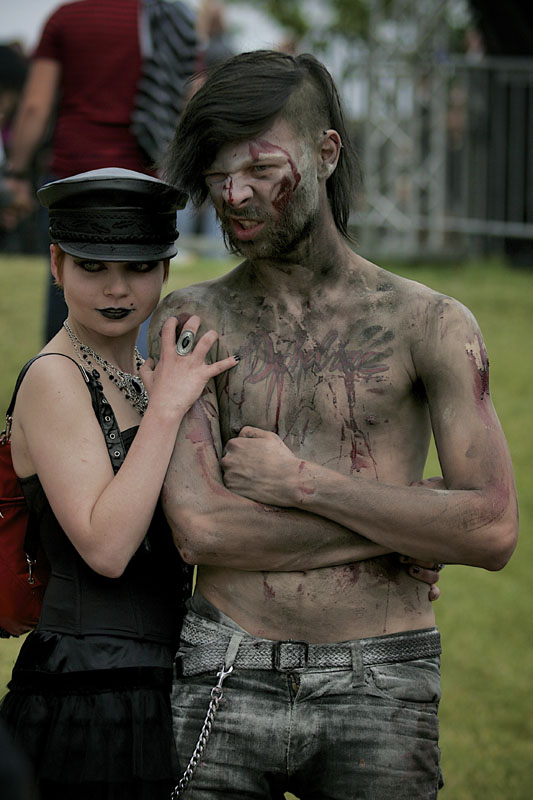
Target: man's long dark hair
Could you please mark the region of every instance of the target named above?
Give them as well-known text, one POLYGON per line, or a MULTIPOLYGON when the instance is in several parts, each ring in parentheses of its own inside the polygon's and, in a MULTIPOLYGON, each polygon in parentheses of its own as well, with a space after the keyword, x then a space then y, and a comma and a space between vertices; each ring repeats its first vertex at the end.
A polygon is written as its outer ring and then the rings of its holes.
POLYGON ((321 131, 332 128, 340 134, 343 145, 337 167, 327 181, 327 192, 335 223, 340 232, 349 240, 348 225, 349 213, 360 183, 360 171, 358 159, 346 128, 341 102, 333 80, 327 69, 311 54, 295 56, 275 51, 261 50, 236 55, 214 69, 186 106, 180 118, 174 138, 161 165, 166 180, 189 193, 193 202, 200 206, 208 194, 203 174, 213 162, 220 148, 228 142, 249 140, 263 133, 279 118, 287 120, 298 135, 314 143, 321 131))

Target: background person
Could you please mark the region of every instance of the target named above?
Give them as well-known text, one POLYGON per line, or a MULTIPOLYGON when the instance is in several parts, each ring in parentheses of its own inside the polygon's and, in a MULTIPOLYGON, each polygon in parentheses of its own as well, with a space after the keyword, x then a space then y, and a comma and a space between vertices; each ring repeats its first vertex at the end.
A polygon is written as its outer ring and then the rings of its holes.
POLYGON ((163 491, 165 512, 185 561, 199 564, 196 588, 182 631, 180 672, 172 700, 179 753, 193 752, 220 664, 233 671, 224 684, 225 701, 188 792, 191 798, 265 796, 289 790, 301 797, 352 797, 408 800, 436 798, 440 782, 438 727, 440 639, 429 597, 398 563, 397 551, 433 563, 459 563, 500 570, 513 552, 518 530, 516 494, 508 449, 490 397, 488 360, 480 329, 468 310, 450 298, 379 268, 352 250, 347 225, 359 174, 336 89, 327 70, 311 55, 292 56, 268 51, 237 55, 212 72, 184 110, 168 156, 167 174, 201 203, 209 193, 230 246, 245 256, 241 264, 222 278, 172 293, 153 315, 150 352, 159 354, 159 330, 166 317, 198 314, 219 332, 218 357, 240 349, 241 368, 212 381, 181 427, 163 491), (442 468, 442 480, 421 481, 432 431, 442 468))
POLYGON ((6 150, 9 146, 12 124, 20 101, 28 70, 28 60, 16 43, 2 43, 0 47, 0 252, 35 252, 34 220, 26 220, 26 224, 20 226, 18 215, 14 210, 15 201, 14 186, 3 176, 6 165, 6 150))
MULTIPOLYGON (((32 161, 48 130, 52 130, 51 156, 45 180, 61 178, 91 170, 113 166, 154 175, 153 160, 140 146, 131 129, 131 124, 142 66, 139 32, 139 0, 77 0, 59 6, 45 23, 40 39, 32 56, 30 69, 22 100, 12 130, 5 173, 16 196, 15 212, 22 217, 35 207, 35 199, 31 171, 32 161)), ((66 316, 66 309, 61 291, 50 280, 46 305, 45 342, 58 332, 66 316)), ((193 18, 184 17, 183 52, 171 56, 183 58, 184 81, 193 71, 196 39, 193 18)), ((47 223, 43 226, 43 250, 48 250, 47 223)))
MULTIPOLYGON (((177 208, 185 203, 183 194, 160 180, 129 170, 103 168, 48 184, 39 191, 39 199, 51 212, 51 272, 64 291, 69 315, 60 331, 43 349, 22 380, 13 416, 12 457, 29 509, 38 517, 40 540, 52 568, 39 623, 23 642, 0 713, 17 745, 26 752, 36 773, 41 800, 167 798, 178 767, 172 740, 169 693, 174 652, 185 598, 191 593, 191 572, 179 557, 157 502, 180 422, 211 376, 238 363, 233 356, 208 366, 204 360, 217 335, 213 330, 204 335, 185 357, 176 352, 176 320, 169 320, 162 333, 162 358, 156 369, 134 349, 139 327, 156 305, 175 249, 177 208)), ((193 338, 201 320, 195 316, 188 323, 193 338)))

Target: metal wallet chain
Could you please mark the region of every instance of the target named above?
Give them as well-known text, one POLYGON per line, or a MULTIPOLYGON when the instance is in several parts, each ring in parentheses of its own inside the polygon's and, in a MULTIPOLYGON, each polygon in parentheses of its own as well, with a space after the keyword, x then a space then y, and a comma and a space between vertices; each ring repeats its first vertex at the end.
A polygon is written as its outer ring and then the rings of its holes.
POLYGON ((212 729, 213 723, 223 695, 222 685, 224 681, 233 671, 233 666, 229 666, 226 671, 223 665, 217 675, 218 681, 211 691, 211 698, 205 720, 195 748, 188 764, 181 778, 170 794, 170 800, 178 800, 184 793, 193 777, 207 745, 212 729))

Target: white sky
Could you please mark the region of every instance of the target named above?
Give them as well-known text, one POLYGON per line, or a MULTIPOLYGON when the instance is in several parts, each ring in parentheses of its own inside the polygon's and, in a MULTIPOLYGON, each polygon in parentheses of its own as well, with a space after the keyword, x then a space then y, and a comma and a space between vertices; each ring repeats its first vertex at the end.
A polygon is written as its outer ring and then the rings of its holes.
POLYGON ((26 49, 32 48, 36 44, 42 26, 51 11, 61 4, 58 0, 0 0, 0 40, 4 41, 19 40, 26 49))

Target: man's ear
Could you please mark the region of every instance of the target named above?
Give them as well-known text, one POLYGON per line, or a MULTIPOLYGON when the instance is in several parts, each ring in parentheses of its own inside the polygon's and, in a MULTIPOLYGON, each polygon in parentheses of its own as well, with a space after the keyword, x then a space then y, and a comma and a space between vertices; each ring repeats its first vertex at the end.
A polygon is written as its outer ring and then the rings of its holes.
POLYGON ((318 177, 327 180, 334 171, 337 165, 342 145, 341 137, 335 129, 328 129, 323 132, 319 155, 318 177))

